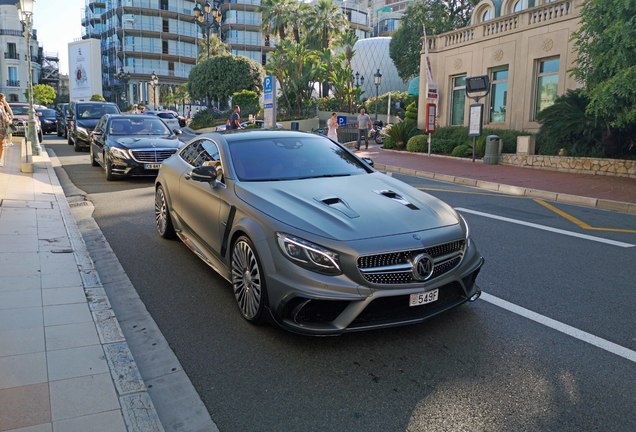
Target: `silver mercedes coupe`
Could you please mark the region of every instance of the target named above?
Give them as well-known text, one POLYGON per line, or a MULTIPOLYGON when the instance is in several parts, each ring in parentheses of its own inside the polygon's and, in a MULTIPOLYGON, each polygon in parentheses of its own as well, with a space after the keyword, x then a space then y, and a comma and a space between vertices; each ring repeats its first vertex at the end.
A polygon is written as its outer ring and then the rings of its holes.
POLYGON ((418 323, 468 301, 476 300, 481 292, 475 281, 484 261, 470 237, 467 222, 446 203, 376 170, 345 147, 322 136, 294 131, 260 131, 256 130, 222 134, 212 133, 195 137, 162 164, 155 185, 155 216, 158 233, 165 238, 179 237, 188 247, 231 284, 239 311, 245 319, 253 323, 272 321, 293 332, 314 335, 328 335, 418 323))

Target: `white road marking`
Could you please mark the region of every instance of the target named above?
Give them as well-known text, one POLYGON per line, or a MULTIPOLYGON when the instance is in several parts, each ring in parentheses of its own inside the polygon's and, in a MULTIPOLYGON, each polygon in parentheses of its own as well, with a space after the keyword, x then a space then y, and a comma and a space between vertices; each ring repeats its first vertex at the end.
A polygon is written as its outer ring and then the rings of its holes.
POLYGON ((573 337, 631 361, 636 363, 636 351, 634 351, 586 332, 534 312, 489 294, 482 292, 480 299, 514 313, 573 337))
POLYGON ((625 248, 633 247, 636 245, 603 238, 579 233, 546 226, 524 221, 491 214, 458 207, 454 209, 461 212, 473 214, 489 218, 503 221, 511 223, 530 227, 556 233, 593 241, 607 244, 625 248))

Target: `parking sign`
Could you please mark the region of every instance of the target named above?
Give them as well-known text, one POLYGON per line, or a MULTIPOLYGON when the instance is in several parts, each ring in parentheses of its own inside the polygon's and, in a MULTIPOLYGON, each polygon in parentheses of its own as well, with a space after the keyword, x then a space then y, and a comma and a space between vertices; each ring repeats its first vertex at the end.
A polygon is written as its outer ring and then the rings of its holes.
POLYGON ((347 123, 347 117, 345 116, 337 116, 337 121, 339 126, 345 126, 347 123))
POLYGON ((263 85, 264 93, 267 94, 272 93, 273 89, 273 77, 271 76, 266 76, 264 79, 263 85))

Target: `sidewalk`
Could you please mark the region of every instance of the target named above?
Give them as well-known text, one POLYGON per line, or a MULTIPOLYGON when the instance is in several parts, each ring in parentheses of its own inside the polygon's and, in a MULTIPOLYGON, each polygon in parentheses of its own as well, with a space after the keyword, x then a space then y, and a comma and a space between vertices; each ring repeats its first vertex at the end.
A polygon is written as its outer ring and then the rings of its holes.
POLYGON ((636 179, 622 177, 589 175, 502 165, 487 165, 478 160, 447 157, 381 149, 379 145, 370 143, 369 149, 358 151, 358 155, 371 158, 374 162, 376 169, 428 178, 512 194, 521 195, 577 205, 636 214, 636 179))
POLYGON ((0 431, 49 432, 86 432, 164 431, 137 367, 70 211, 68 203, 46 153, 33 158, 33 173, 20 173, 20 142, 4 151, 4 166, 0 168, 0 431))

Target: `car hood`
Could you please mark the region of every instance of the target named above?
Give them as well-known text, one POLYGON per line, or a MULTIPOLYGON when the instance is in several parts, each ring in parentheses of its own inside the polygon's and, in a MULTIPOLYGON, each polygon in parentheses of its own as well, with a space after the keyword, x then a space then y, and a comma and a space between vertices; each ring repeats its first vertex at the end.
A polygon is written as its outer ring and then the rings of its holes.
POLYGON ((149 137, 143 136, 139 137, 131 136, 123 136, 119 137, 109 137, 109 144, 112 146, 119 147, 133 150, 142 148, 146 149, 150 148, 173 149, 180 148, 181 142, 175 136, 171 137, 149 137))
POLYGON ((99 119, 86 119, 82 120, 77 120, 76 123, 77 127, 87 128, 90 129, 94 129, 97 124, 99 121, 99 119))
POLYGON ((439 200, 412 187, 378 172, 366 175, 271 182, 245 182, 237 183, 235 189, 239 198, 271 217, 300 230, 335 239, 347 241, 395 235, 438 228, 459 223, 458 215, 451 207, 439 200))

